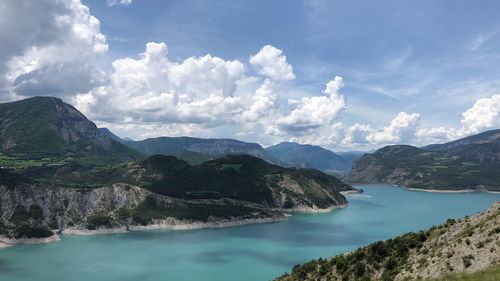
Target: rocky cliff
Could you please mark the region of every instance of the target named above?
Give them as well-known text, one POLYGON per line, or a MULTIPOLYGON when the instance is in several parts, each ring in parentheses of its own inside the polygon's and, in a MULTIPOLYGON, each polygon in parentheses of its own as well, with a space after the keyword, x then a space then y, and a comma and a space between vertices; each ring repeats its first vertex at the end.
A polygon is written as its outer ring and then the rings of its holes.
POLYGON ((183 200, 157 194, 138 187, 124 184, 116 184, 111 187, 106 187, 89 190, 71 190, 63 188, 46 187, 30 185, 23 185, 15 187, 0 186, 0 241, 6 239, 12 242, 12 238, 40 238, 52 235, 51 231, 75 233, 75 231, 100 230, 106 232, 107 229, 125 229, 162 223, 166 226, 185 225, 189 224, 283 217, 283 213, 279 210, 260 205, 247 202, 229 199, 213 200, 183 200))

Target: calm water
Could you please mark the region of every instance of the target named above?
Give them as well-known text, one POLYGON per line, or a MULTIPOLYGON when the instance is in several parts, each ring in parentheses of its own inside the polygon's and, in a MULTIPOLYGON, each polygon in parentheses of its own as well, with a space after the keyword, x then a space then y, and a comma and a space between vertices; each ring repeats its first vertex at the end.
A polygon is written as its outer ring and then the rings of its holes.
POLYGON ((295 264, 304 262, 313 258, 324 257, 351 250, 374 241, 388 238, 409 231, 423 229, 443 222, 448 218, 458 218, 483 210, 495 201, 500 201, 500 194, 474 193, 453 194, 449 193, 430 193, 411 191, 389 186, 360 186, 366 190, 365 194, 349 196, 350 207, 327 214, 297 215, 285 222, 218 229, 183 231, 155 231, 93 236, 64 236, 60 242, 42 245, 23 245, 0 250, 0 280, 73 280, 77 281, 98 280, 170 280, 181 281, 218 280, 268 280, 290 269, 295 264))

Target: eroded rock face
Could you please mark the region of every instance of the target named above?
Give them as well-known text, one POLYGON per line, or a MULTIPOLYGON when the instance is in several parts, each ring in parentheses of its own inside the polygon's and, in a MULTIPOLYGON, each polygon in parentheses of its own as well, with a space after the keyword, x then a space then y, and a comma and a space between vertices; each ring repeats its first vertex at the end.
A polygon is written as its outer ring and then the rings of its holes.
POLYGON ((286 175, 277 185, 269 186, 273 194, 274 201, 270 204, 251 203, 244 201, 226 198, 218 199, 193 199, 187 200, 161 195, 133 185, 123 184, 113 184, 112 186, 85 190, 77 190, 64 188, 26 184, 8 187, 0 185, 0 223, 14 228, 24 224, 62 229, 72 227, 87 228, 89 220, 92 216, 100 215, 110 220, 104 222, 106 227, 114 227, 127 226, 131 224, 148 224, 152 221, 144 220, 134 221, 134 211, 144 207, 156 214, 148 220, 174 218, 179 219, 187 223, 206 220, 206 218, 227 219, 246 219, 282 216, 283 212, 290 211, 311 212, 328 211, 336 207, 343 207, 347 202, 344 196, 336 192, 330 192, 323 186, 313 180, 304 179, 299 181, 286 175), (218 212, 211 213, 216 208, 222 208, 226 214, 218 212), (192 212, 204 212, 201 218, 192 212), (243 207, 245 211, 237 211, 243 207), (128 211, 123 215, 122 210, 128 211))
POLYGON ((276 207, 291 211, 308 212, 328 211, 336 207, 341 207, 347 205, 347 199, 337 191, 333 192, 328 190, 323 186, 314 180, 303 178, 299 180, 295 179, 288 175, 284 175, 278 182, 276 187, 272 188, 276 207))
POLYGON ((90 121, 80 112, 70 105, 56 99, 53 100, 55 109, 59 117, 59 121, 56 129, 63 140, 68 143, 74 143, 80 141, 90 140, 95 145, 99 148, 106 150, 110 150, 112 146, 111 140, 105 136, 99 131, 94 123, 90 121))
POLYGON ((425 242, 423 247, 419 252, 413 251, 408 260, 408 265, 400 274, 396 276, 396 280, 411 280, 419 278, 434 278, 446 274, 456 272, 473 272, 481 270, 500 262, 500 233, 497 232, 500 225, 500 202, 497 202, 484 212, 470 217, 467 217, 452 225, 440 235, 433 236, 425 242))
POLYGON ((108 213, 123 208, 135 208, 151 193, 143 189, 133 186, 116 184, 111 187, 99 188, 87 191, 79 191, 61 188, 55 188, 24 185, 17 187, 10 187, 0 186, 0 219, 2 223, 8 223, 17 208, 22 207, 28 212, 33 208, 40 207, 43 213, 41 224, 45 225, 57 223, 57 227, 64 228, 71 224, 72 225, 82 224, 90 215, 101 212, 108 213))

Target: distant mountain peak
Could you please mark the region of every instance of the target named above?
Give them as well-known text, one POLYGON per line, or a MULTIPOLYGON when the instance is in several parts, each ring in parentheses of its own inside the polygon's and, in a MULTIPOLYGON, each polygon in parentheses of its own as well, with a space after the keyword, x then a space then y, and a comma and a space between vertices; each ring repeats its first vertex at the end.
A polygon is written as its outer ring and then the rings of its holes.
POLYGON ((266 150, 270 155, 287 164, 290 166, 310 168, 318 169, 324 172, 331 172, 347 171, 351 169, 353 162, 357 157, 357 155, 341 155, 317 145, 304 144, 300 144, 293 142, 283 142, 276 145, 266 148, 266 150))

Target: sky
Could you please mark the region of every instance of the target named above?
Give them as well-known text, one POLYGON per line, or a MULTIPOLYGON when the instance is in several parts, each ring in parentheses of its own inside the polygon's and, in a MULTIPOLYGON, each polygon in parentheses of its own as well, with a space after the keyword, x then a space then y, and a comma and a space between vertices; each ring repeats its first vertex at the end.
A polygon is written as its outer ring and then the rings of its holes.
POLYGON ((422 145, 448 141, 483 131, 500 128, 500 1, 385 1, 259 0, 245 1, 223 0, 206 1, 176 0, 155 1, 151 0, 5 0, 0 3, 0 101, 5 102, 35 96, 56 96, 73 105, 99 126, 108 128, 120 136, 138 139, 161 136, 182 136, 234 138, 267 146, 286 141, 320 145, 335 150, 366 150, 392 144, 422 145))

